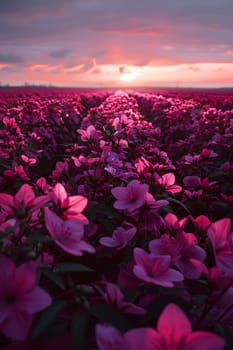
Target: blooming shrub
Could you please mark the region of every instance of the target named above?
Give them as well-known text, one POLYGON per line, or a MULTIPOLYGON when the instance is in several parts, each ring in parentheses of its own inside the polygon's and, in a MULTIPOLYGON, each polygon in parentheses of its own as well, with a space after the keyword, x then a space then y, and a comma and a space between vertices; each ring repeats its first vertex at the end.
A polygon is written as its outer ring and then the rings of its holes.
POLYGON ((211 350, 232 349, 233 327, 233 199, 233 96, 230 92, 172 91, 145 92, 56 90, 0 90, 0 97, 0 303, 0 347, 6 350, 63 348, 80 350, 195 349, 211 350))

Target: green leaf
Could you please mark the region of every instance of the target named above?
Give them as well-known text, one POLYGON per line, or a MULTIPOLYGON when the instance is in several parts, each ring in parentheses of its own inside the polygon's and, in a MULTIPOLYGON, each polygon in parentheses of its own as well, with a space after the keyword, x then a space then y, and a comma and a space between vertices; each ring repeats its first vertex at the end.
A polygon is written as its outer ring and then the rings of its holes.
POLYGON ((226 350, 232 350, 233 348, 233 332, 232 328, 226 326, 226 325, 219 323, 216 326, 216 330, 217 330, 219 334, 220 332, 220 336, 223 336, 225 340, 226 344, 226 350))
POLYGON ((43 311, 40 315, 33 329, 31 336, 31 340, 35 340, 37 339, 46 332, 47 328, 52 325, 53 322, 57 319, 59 315, 66 305, 66 301, 55 301, 55 302, 43 311))
POLYGON ((115 309, 112 305, 104 304, 97 304, 92 307, 91 312, 96 318, 102 321, 110 324, 114 326, 119 330, 123 332, 127 331, 130 327, 126 319, 122 314, 121 312, 115 309))
POLYGON ((27 238, 25 243, 29 245, 31 244, 48 242, 53 241, 53 238, 50 236, 41 235, 40 233, 36 232, 34 233, 29 235, 27 238))
POLYGON ((167 205, 165 205, 161 207, 161 210, 163 210, 167 213, 173 213, 175 212, 171 209, 173 208, 171 208, 167 205))
POLYGON ((180 201, 174 198, 170 197, 167 197, 167 195, 165 199, 169 201, 170 202, 174 203, 180 206, 189 214, 190 214, 190 212, 188 208, 180 201))
POLYGON ((58 273, 53 271, 48 267, 40 267, 40 269, 39 269, 42 275, 46 276, 47 278, 53 282, 64 291, 65 287, 63 281, 61 277, 58 273))
POLYGON ((227 208, 229 205, 229 203, 221 201, 214 201, 213 200, 212 205, 224 208, 227 208))
POLYGON ((71 329, 73 344, 73 350, 85 350, 86 348, 87 336, 88 330, 89 316, 87 313, 83 312, 78 312, 73 316, 71 325, 71 329))
POLYGON ((56 266, 56 272, 60 273, 71 272, 95 272, 95 271, 87 266, 83 265, 84 264, 74 263, 58 263, 56 266))
POLYGON ((121 218, 122 216, 122 214, 106 203, 97 203, 99 204, 94 203, 90 203, 89 206, 90 207, 86 210, 86 214, 91 221, 93 221, 98 214, 103 214, 108 217, 111 218, 121 218))
POLYGON ((164 309, 169 303, 173 303, 177 305, 186 313, 189 309, 189 304, 182 298, 178 296, 174 295, 164 295, 159 297, 150 303, 147 308, 148 312, 144 317, 144 322, 157 319, 158 317, 164 309))

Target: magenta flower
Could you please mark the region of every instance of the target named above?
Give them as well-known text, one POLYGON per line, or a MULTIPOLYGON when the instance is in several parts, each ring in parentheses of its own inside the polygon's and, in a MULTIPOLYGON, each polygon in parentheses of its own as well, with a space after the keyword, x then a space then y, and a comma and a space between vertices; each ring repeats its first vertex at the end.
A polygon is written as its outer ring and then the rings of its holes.
POLYGON ((176 234, 177 233, 181 231, 182 231, 186 224, 188 219, 188 217, 186 217, 180 220, 174 214, 170 213, 166 215, 164 219, 165 223, 165 227, 171 232, 176 234))
POLYGON ((162 176, 162 177, 157 180, 159 184, 163 187, 165 191, 173 194, 182 191, 182 187, 178 185, 175 185, 175 177, 173 173, 167 173, 162 176))
POLYGON ((21 186, 21 187, 18 191, 15 196, 5 193, 0 193, 0 206, 10 215, 15 215, 20 208, 26 209, 29 215, 30 215, 36 210, 40 208, 45 204, 48 202, 48 196, 46 195, 37 197, 36 198, 31 186, 27 184, 25 184, 21 186))
POLYGON ((99 285, 95 284, 95 288, 97 289, 104 300, 107 304, 110 304, 117 308, 117 309, 123 311, 121 312, 132 314, 143 315, 146 313, 145 309, 144 309, 124 300, 124 296, 120 289, 115 285, 113 283, 108 282, 104 283, 103 282, 103 287, 102 289, 99 285))
POLYGON ((198 279, 201 275, 201 271, 197 267, 195 262, 202 262, 205 260, 206 256, 205 250, 198 246, 196 238, 192 233, 186 233, 180 230, 175 237, 171 237, 170 235, 166 234, 162 235, 160 239, 152 240, 149 244, 149 248, 150 252, 156 256, 159 255, 169 255, 171 258, 171 263, 175 265, 183 274, 186 277, 190 279, 198 279))
POLYGON ((233 195, 228 195, 221 193, 220 195, 223 200, 229 202, 229 203, 233 203, 233 195))
POLYGON ((88 220, 82 213, 82 212, 85 208, 87 205, 88 201, 86 197, 79 195, 72 196, 68 196, 68 195, 64 187, 61 183, 57 183, 50 194, 50 198, 53 202, 53 203, 60 208, 58 208, 59 212, 61 209, 62 213, 62 214, 65 219, 72 219, 77 220, 83 223, 84 224, 88 224, 88 220))
POLYGON ((186 201, 186 198, 192 200, 190 199, 196 198, 200 198, 202 196, 203 192, 203 190, 201 189, 197 191, 193 191, 185 190, 184 193, 185 197, 184 198, 186 201))
POLYGON ((30 158, 25 155, 21 155, 21 158, 24 163, 28 165, 35 165, 37 161, 35 158, 30 158))
POLYGON ((183 182, 185 187, 193 190, 197 189, 201 187, 201 181, 200 177, 196 176, 192 175, 194 176, 186 176, 183 178, 183 182))
POLYGON ((158 214, 159 209, 163 206, 169 204, 169 202, 165 200, 160 200, 156 201, 153 196, 149 193, 147 193, 146 196, 146 208, 143 213, 143 222, 145 229, 149 230, 154 232, 154 234, 158 233, 159 235, 159 231, 162 225, 163 225, 163 221, 162 217, 158 214))
POLYGON ((224 340, 218 336, 208 332, 198 331, 192 332, 190 321, 182 310, 174 304, 168 304, 160 315, 157 325, 157 330, 150 328, 133 329, 125 333, 123 339, 126 349, 131 350, 139 350, 143 349, 150 350, 221 350, 224 348, 224 340))
POLYGON ((90 253, 94 253, 95 251, 94 247, 87 243, 84 239, 84 227, 81 221, 73 220, 63 220, 53 212, 47 208, 45 210, 45 224, 47 229, 50 234, 54 239, 56 244, 62 248, 62 249, 70 254, 77 256, 83 255, 83 251, 86 251, 90 253))
POLYGON ((228 217, 215 222, 208 228, 207 233, 212 245, 215 257, 217 267, 218 267, 229 277, 233 277, 233 268, 232 270, 233 262, 233 234, 231 231, 231 221, 228 217))
POLYGON ((124 337, 123 336, 117 329, 110 325, 105 325, 97 324, 96 327, 96 340, 98 348, 98 350, 130 350, 125 343, 124 337))
POLYGON ((163 286, 166 287, 173 287, 175 282, 181 282, 184 278, 182 274, 174 269, 170 268, 171 257, 167 255, 160 255, 154 256, 156 255, 146 253, 143 249, 139 248, 135 248, 134 253, 135 265, 133 269, 134 275, 141 280, 145 281, 145 282, 163 286))
POLYGON ((149 186, 146 184, 142 184, 137 180, 133 180, 125 187, 116 187, 111 190, 111 191, 113 195, 117 200, 114 204, 114 208, 123 210, 127 209, 130 212, 134 211, 134 210, 139 208, 145 203, 146 199, 146 194, 149 190, 149 186))
POLYGON ((41 177, 37 180, 36 185, 37 190, 43 193, 47 193, 46 194, 53 188, 51 186, 47 184, 46 179, 47 178, 41 177))
POLYGON ((201 231, 205 231, 211 224, 211 222, 208 217, 204 215, 201 215, 196 218, 193 218, 191 215, 190 218, 191 220, 197 228, 203 230, 201 231))
POLYGON ((81 140, 83 141, 87 141, 91 139, 96 140, 98 140, 101 136, 101 132, 96 130, 94 126, 90 124, 86 130, 80 129, 75 130, 81 135, 81 140))
POLYGON ((105 246, 108 247, 119 249, 121 249, 125 247, 131 239, 135 236, 136 232, 136 228, 134 227, 129 228, 131 229, 126 230, 126 229, 122 227, 119 227, 114 230, 112 237, 103 237, 100 239, 100 243, 105 246))
POLYGON ((26 263, 16 267, 10 259, 2 255, 0 257, 0 282, 1 286, 0 293, 0 331, 8 337, 17 340, 24 340, 28 335, 33 319, 33 315, 47 307, 52 302, 51 297, 41 288, 36 285, 36 280, 37 274, 31 263, 26 263))

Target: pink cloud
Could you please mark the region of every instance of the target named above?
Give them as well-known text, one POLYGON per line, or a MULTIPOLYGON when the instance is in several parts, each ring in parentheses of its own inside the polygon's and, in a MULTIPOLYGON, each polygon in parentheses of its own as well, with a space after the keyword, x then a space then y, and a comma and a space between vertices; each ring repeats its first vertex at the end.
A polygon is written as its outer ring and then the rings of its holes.
POLYGON ((4 64, 0 63, 0 70, 4 69, 5 68, 11 67, 14 65, 10 64, 4 64))
POLYGON ((233 50, 229 49, 230 50, 226 50, 225 53, 227 55, 233 55, 233 50))

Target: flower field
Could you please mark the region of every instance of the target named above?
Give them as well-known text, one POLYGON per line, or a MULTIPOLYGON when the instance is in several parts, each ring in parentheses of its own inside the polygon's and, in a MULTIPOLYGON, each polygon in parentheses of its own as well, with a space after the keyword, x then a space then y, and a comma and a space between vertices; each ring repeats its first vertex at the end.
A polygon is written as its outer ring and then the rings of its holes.
POLYGON ((0 95, 0 348, 7 350, 51 349, 104 350, 216 350, 233 349, 233 92, 217 90, 203 91, 194 90, 128 91, 57 89, 1 89, 0 95))

